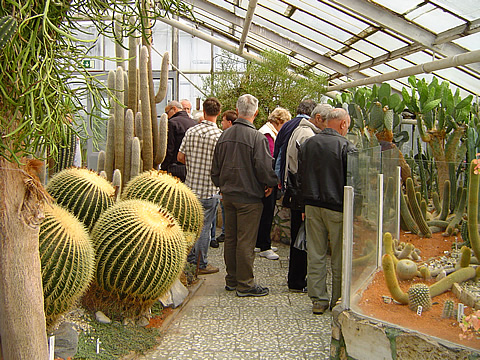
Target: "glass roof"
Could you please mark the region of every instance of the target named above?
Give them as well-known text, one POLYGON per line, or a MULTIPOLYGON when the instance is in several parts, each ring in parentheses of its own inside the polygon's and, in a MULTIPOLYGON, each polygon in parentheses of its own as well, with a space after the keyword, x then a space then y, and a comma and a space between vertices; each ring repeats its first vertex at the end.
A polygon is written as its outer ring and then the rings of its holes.
MULTIPOLYGON (((432 61, 480 50, 480 0, 404 0, 400 1, 384 0, 194 0, 184 0, 191 5, 195 20, 182 18, 196 33, 201 32, 232 43, 239 50, 238 55, 247 58, 269 48, 292 57, 292 66, 313 66, 314 70, 329 75, 330 86, 344 82, 388 73, 432 61), (243 35, 245 44, 239 47, 243 35), (246 19, 252 19, 250 23, 245 24, 246 19)), ((466 93, 480 94, 480 55, 477 62, 432 72, 437 76, 450 82, 452 86, 466 93)), ((388 82, 398 91, 406 83, 406 79, 396 79, 388 82)))

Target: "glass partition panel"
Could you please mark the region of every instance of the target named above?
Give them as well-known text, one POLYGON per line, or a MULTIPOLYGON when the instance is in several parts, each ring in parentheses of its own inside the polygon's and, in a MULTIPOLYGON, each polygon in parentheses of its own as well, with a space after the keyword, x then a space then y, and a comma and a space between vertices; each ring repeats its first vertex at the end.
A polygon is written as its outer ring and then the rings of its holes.
POLYGON ((400 215, 398 212, 398 188, 399 180, 398 168, 401 162, 398 148, 393 148, 382 152, 382 171, 384 178, 383 203, 383 224, 382 229, 383 233, 387 232, 391 233, 393 237, 398 237, 400 215))
POLYGON ((378 175, 381 171, 381 151, 379 145, 378 147, 366 149, 351 155, 347 158, 348 177, 347 185, 354 187, 354 207, 352 261, 352 269, 350 291, 350 296, 354 303, 358 292, 376 269, 378 226, 378 211, 379 207, 378 196, 378 175))

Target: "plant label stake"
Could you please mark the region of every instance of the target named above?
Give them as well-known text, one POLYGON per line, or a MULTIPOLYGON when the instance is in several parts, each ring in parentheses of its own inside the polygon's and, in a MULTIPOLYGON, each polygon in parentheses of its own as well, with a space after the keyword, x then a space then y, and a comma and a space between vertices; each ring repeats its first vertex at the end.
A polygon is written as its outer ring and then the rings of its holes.
POLYGON ((417 315, 420 316, 421 316, 423 308, 420 304, 417 308, 417 315))
POLYGON ((457 314, 457 322, 461 322, 464 316, 464 311, 465 305, 463 303, 459 303, 458 305, 457 314))
POLYGON ((100 343, 101 343, 98 337, 96 340, 96 353, 99 354, 100 350, 100 343))
POLYGON ((48 338, 49 352, 49 360, 54 360, 54 356, 55 340, 55 336, 51 336, 48 338))

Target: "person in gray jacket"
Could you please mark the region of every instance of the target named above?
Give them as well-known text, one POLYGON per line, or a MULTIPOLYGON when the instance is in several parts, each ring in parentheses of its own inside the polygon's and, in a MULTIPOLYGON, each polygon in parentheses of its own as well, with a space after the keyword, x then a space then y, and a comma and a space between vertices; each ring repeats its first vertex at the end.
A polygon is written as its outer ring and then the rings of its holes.
MULTIPOLYGON (((322 131, 326 126, 326 118, 333 106, 326 104, 319 104, 313 110, 309 119, 305 118, 301 119, 299 124, 292 133, 287 145, 285 173, 286 193, 284 196, 290 196, 290 218, 294 228, 301 227, 303 208, 299 203, 299 191, 297 182, 298 154, 297 143, 301 145, 307 139, 322 131)), ((307 286, 307 255, 305 251, 297 249, 293 246, 295 242, 298 232, 293 229, 291 235, 288 278, 288 286, 290 291, 295 292, 306 292, 307 286)))
POLYGON ((224 204, 225 214, 225 231, 224 256, 227 272, 225 289, 229 291, 236 290, 237 296, 264 296, 268 294, 268 288, 255 284, 253 272, 254 252, 261 214, 263 209, 262 198, 270 195, 272 188, 278 184, 278 179, 272 167, 273 159, 269 152, 267 138, 254 127, 253 122, 258 113, 258 100, 250 94, 245 94, 239 98, 236 105, 238 117, 233 126, 222 133, 215 147, 212 165, 211 177, 214 184, 220 188, 224 204))

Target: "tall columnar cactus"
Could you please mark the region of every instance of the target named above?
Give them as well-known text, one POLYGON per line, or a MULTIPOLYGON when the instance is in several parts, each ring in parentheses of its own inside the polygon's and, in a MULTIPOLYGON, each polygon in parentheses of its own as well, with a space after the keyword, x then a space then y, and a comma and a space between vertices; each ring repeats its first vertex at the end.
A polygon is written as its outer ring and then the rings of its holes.
POLYGON ((115 125, 115 168, 120 170, 123 175, 125 168, 125 112, 123 107, 124 101, 124 72, 122 67, 118 67, 116 73, 115 89, 115 93, 117 100, 114 107, 115 125))
POLYGON ((131 167, 131 171, 130 175, 131 179, 132 179, 141 173, 142 162, 141 159, 141 150, 140 141, 138 137, 134 137, 132 140, 132 148, 131 167))
POLYGON ((406 196, 405 194, 401 193, 400 196, 400 204, 401 218, 403 221, 408 230, 415 234, 419 234, 420 231, 410 211, 407 203, 406 196))
POLYGON ((480 174, 474 172, 477 165, 477 161, 473 159, 470 165, 470 173, 468 191, 468 206, 467 210, 468 220, 468 237, 473 251, 476 258, 480 260, 480 238, 478 228, 478 201, 480 181, 480 174))
POLYGON ((52 175, 60 171, 73 166, 76 147, 76 135, 72 129, 64 124, 63 126, 65 130, 65 137, 59 145, 58 150, 58 155, 54 166, 50 175, 52 175))
POLYGON ((99 287, 104 290, 106 298, 113 298, 114 302, 121 304, 124 311, 124 316, 140 316, 149 310, 155 301, 167 291, 178 277, 185 264, 187 252, 181 229, 174 217, 164 209, 148 201, 138 200, 121 201, 106 211, 99 219, 92 232, 92 238, 96 252, 96 281, 99 287))
POLYGON ((165 158, 167 149, 168 126, 168 119, 167 114, 163 113, 160 118, 159 123, 158 132, 159 130, 159 137, 158 146, 155 157, 155 164, 161 164, 165 158))
POLYGON ((95 256, 93 246, 90 240, 85 226, 72 214, 58 205, 54 204, 45 208, 45 218, 40 227, 39 236, 39 248, 41 261, 45 311, 48 326, 52 326, 56 320, 58 316, 72 308, 81 295, 85 292, 93 277, 94 272, 95 256))
POLYGON ((138 105, 137 82, 137 72, 136 74, 137 66, 137 49, 138 39, 133 32, 129 37, 129 45, 128 47, 129 51, 128 74, 128 108, 132 110, 135 115, 138 110, 138 105))
POLYGON ((81 220, 90 231, 102 212, 113 204, 115 191, 112 184, 92 171, 81 168, 70 168, 57 173, 49 182, 46 189, 51 196, 55 199, 57 203, 69 210, 81 220))
POLYGON ((139 199, 148 200, 165 208, 176 218, 185 234, 186 241, 188 246, 192 246, 199 237, 203 224, 203 208, 200 202, 194 193, 184 184, 179 179, 172 176, 163 171, 146 171, 131 180, 126 186, 122 194, 122 199, 139 199))
POLYGON ((113 115, 111 115, 108 121, 107 126, 107 136, 106 140, 105 159, 105 171, 107 175, 108 180, 112 181, 113 172, 115 168, 115 119, 113 115))
POLYGON ((463 217, 465 210, 467 194, 467 189, 462 187, 461 196, 457 197, 457 201, 458 201, 455 211, 456 212, 454 217, 450 220, 448 227, 446 228, 446 232, 448 235, 452 235, 454 229, 457 228, 461 221, 463 217))
POLYGON ((159 88, 156 95, 155 96, 155 103, 160 103, 165 97, 167 93, 168 81, 169 59, 169 54, 170 53, 166 52, 163 55, 162 60, 160 77, 160 81, 159 88))
POLYGON ((428 238, 432 236, 432 233, 421 213, 420 206, 416 198, 414 187, 413 180, 412 178, 408 178, 406 182, 407 192, 407 197, 412 210, 412 215, 416 222, 420 231, 423 235, 423 236, 428 238))
POLYGON ((124 172, 122 173, 122 177, 123 185, 125 185, 131 177, 131 169, 132 147, 132 143, 134 135, 134 116, 132 110, 128 109, 126 113, 124 126, 125 132, 125 161, 124 172))
POLYGON ((451 184, 449 180, 445 180, 444 185, 443 194, 442 207, 441 212, 439 218, 441 220, 445 220, 447 217, 450 211, 450 197, 451 193, 450 192, 451 184))
POLYGON ((102 171, 105 171, 105 166, 106 154, 104 150, 100 150, 102 151, 99 151, 97 159, 97 169, 96 167, 97 173, 99 173, 102 171))
POLYGON ((144 170, 149 170, 153 169, 153 140, 151 116, 150 99, 148 75, 148 47, 142 46, 140 53, 140 59, 139 63, 140 71, 140 94, 142 118, 142 127, 143 133, 142 138, 143 142, 142 151, 143 166, 144 170))

